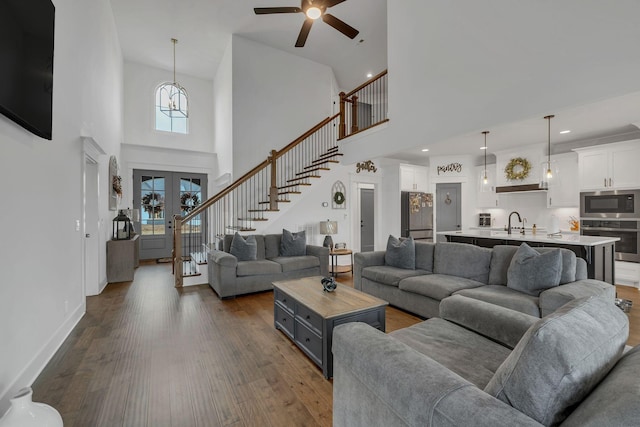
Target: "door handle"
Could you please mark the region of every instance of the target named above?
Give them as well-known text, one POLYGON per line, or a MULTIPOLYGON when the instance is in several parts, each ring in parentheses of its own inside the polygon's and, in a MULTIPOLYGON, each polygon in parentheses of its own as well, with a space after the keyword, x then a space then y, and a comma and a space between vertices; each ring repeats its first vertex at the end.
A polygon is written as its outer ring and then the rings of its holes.
POLYGON ((92 236, 88 233, 86 234, 85 235, 86 238, 90 238, 92 236))

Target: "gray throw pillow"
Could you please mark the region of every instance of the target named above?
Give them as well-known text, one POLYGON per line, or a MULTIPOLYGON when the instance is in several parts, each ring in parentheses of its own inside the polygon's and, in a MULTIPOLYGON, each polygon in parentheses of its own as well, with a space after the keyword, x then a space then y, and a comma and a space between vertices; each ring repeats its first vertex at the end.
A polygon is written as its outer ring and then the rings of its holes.
POLYGON ((237 258, 238 261, 249 261, 257 259, 257 242, 254 236, 248 236, 245 240, 240 234, 236 232, 232 240, 229 253, 237 258))
POLYGON ((410 269, 415 270, 415 244, 413 238, 403 239, 401 240, 390 235, 388 239, 385 255, 385 264, 391 266, 404 269, 410 269))
POLYGON ((292 233, 284 228, 283 230, 282 237, 280 247, 280 256, 302 256, 306 255, 306 235, 305 231, 301 231, 296 233, 292 233))
POLYGON ((530 327, 507 358, 498 369, 485 388, 486 392, 515 408, 546 426, 560 424, 609 372, 623 352, 628 336, 628 318, 609 298, 593 296, 573 300, 550 315, 540 320, 530 327))
POLYGON ((542 291, 559 285, 562 271, 562 258, 560 250, 554 250, 541 254, 523 242, 514 255, 507 272, 507 287, 537 297, 542 291))

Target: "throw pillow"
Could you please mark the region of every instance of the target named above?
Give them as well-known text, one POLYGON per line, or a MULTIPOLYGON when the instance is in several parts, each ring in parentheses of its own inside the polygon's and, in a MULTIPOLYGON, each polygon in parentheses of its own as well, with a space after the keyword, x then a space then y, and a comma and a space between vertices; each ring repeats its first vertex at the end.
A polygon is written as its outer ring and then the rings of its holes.
POLYGON ((560 250, 554 250, 541 254, 523 242, 514 255, 507 272, 507 287, 534 296, 538 296, 542 291, 559 285, 562 271, 562 258, 560 250))
POLYGON ((246 239, 238 233, 236 232, 232 240, 229 253, 234 256, 240 261, 249 261, 257 259, 257 242, 255 236, 248 236, 246 239))
POLYGON ((284 228, 283 230, 282 237, 280 247, 280 256, 302 256, 306 255, 306 235, 305 231, 301 231, 296 233, 292 233, 284 228))
POLYGON ((510 405, 546 426, 560 424, 608 373, 622 354, 628 337, 628 320, 625 314, 617 308, 611 299, 597 296, 574 299, 550 315, 536 322, 525 334, 485 387, 485 392, 510 405))
POLYGON ((401 240, 390 235, 388 239, 385 255, 385 264, 391 266, 404 269, 410 269, 415 270, 415 244, 413 238, 403 239, 401 240))

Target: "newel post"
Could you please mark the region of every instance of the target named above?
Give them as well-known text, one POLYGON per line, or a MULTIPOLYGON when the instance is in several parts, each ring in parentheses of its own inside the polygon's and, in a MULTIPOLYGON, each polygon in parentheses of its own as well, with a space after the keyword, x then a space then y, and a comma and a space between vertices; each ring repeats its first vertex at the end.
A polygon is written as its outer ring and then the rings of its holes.
POLYGON ((269 161, 271 164, 271 172, 269 196, 269 210, 276 211, 278 208, 278 199, 277 176, 277 167, 276 163, 277 151, 272 149, 269 157, 269 161))
POLYGON ((179 214, 174 216, 173 245, 173 267, 175 276, 174 279, 176 288, 179 288, 183 286, 183 273, 182 238, 181 234, 182 228, 182 218, 179 214))
POLYGON ((352 134, 358 132, 359 127, 358 126, 358 97, 354 95, 351 100, 352 104, 351 106, 352 112, 352 119, 351 132, 352 134))
POLYGON ((347 95, 343 92, 339 92, 340 99, 340 103, 339 126, 339 139, 345 138, 346 134, 346 120, 345 113, 346 105, 345 95, 347 95))

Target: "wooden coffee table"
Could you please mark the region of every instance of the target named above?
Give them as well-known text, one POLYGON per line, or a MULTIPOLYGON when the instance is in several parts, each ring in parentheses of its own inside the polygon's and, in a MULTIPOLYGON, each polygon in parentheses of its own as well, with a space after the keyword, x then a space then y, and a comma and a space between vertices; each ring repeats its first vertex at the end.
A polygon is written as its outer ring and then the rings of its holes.
POLYGON ((286 335, 315 363, 321 368, 325 379, 332 377, 333 367, 332 348, 332 335, 334 327, 347 322, 363 322, 385 332, 385 307, 388 302, 338 283, 337 289, 333 292, 324 292, 321 283, 322 276, 274 282, 274 326, 286 335))

